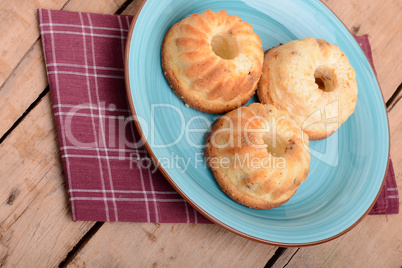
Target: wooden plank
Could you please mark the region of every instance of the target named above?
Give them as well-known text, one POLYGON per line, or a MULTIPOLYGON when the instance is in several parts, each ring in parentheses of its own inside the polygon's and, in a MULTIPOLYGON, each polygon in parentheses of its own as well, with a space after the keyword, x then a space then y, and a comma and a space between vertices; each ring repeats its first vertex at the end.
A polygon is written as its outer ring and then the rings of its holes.
POLYGON ((48 84, 41 42, 39 39, 32 48, 32 49, 22 61, 20 65, 16 68, 11 77, 8 79, 0 90, 0 110, 2 111, 0 114, 0 137, 2 137, 10 128, 14 123, 27 109, 33 101, 37 99, 41 92, 45 89, 48 84))
POLYGON ((81 12, 88 12, 95 13, 108 14, 112 14, 118 10, 126 1, 127 0, 104 0, 100 1, 84 0, 79 1, 75 0, 69 0, 66 4, 63 10, 81 12))
MULTIPOLYGON (((399 215, 369 215, 359 224, 353 229, 343 236, 325 244, 316 246, 297 249, 287 249, 285 253, 279 258, 273 267, 305 267, 303 266, 315 267, 400 267, 402 260, 402 209, 399 215)), ((402 102, 398 102, 389 113, 389 117, 391 133, 391 155, 396 175, 398 190, 401 197, 402 191, 402 149, 402 140, 400 139, 402 131, 402 102)))
POLYGON ((0 146, 0 160, 1 166, 0 179, 1 183, 0 192, 0 266, 4 265, 8 267, 55 267, 65 258, 67 254, 81 238, 91 227, 95 223, 89 222, 74 223, 71 219, 58 145, 49 93, 8 137, 0 146))
POLYGON ((402 74, 402 59, 402 53, 400 46, 402 39, 402 6, 402 2, 398 0, 368 1, 356 0, 351 1, 325 0, 324 2, 342 21, 351 31, 358 35, 368 34, 372 49, 375 67, 377 72, 378 78, 384 97, 385 101, 387 101, 401 82, 401 76, 396 74, 402 74))
MULTIPOLYGON (((400 40, 400 25, 399 21, 390 23, 389 18, 395 17, 399 18, 402 16, 393 16, 394 12, 400 13, 400 3, 396 0, 379 1, 374 3, 363 2, 360 0, 341 0, 337 1, 333 0, 327 0, 326 4, 344 21, 349 29, 360 25, 360 29, 357 34, 370 34, 370 39, 373 44, 374 54, 374 59, 379 77, 381 87, 386 101, 390 97, 400 82, 398 76, 394 75, 401 67, 401 62, 402 52, 399 48, 400 40), (365 21, 371 22, 366 26, 365 21), (371 18, 376 18, 374 22, 371 18)), ((47 81, 43 79, 46 75, 43 63, 43 57, 41 53, 40 40, 38 40, 32 48, 20 62, 18 66, 0 89, 0 105, 4 105, 1 110, 6 112, 0 113, 0 137, 4 134, 38 96, 42 92, 47 81)), ((98 1, 86 1, 70 0, 65 8, 68 10, 76 10, 96 12, 113 13, 117 8, 112 1, 102 1, 97 8, 98 1), (102 8, 103 4, 109 8, 102 8), (111 2, 108 6, 105 4, 111 2)), ((134 7, 128 14, 133 14, 140 0, 135 0, 130 6, 134 7)), ((19 32, 18 35, 25 35, 25 32, 19 32)), ((119 0, 119 4, 123 1, 119 0)))
POLYGON ((242 238, 216 225, 196 224, 163 224, 129 223, 105 223, 102 227, 68 265, 70 267, 164 267, 263 267, 269 259, 275 253, 276 247, 265 245, 242 238))
POLYGON ((0 85, 2 85, 5 80, 17 65, 28 50, 39 37, 39 29, 37 25, 36 9, 40 7, 54 9, 60 9, 68 0, 57 0, 53 1, 41 0, 34 1, 24 0, 14 1, 16 0, 5 0, 0 2, 0 52, 0 85))
MULTIPOLYGON (((5 57, 0 57, 0 90, 0 105, 2 112, 0 115, 0 137, 4 135, 13 124, 27 109, 30 105, 40 94, 48 84, 47 80, 41 43, 39 36, 39 30, 36 12, 36 8, 40 7, 44 8, 59 9, 64 4, 63 10, 102 13, 110 14, 115 12, 126 0, 106 0, 101 2, 88 0, 84 1, 76 0, 70 0, 65 4, 66 0, 62 1, 60 0, 53 5, 45 4, 49 1, 39 1, 35 2, 35 6, 30 6, 34 4, 24 4, 23 6, 29 6, 29 12, 25 14, 23 8, 20 12, 30 26, 26 27, 13 28, 2 31, 2 28, 10 24, 20 25, 16 21, 20 16, 9 18, 0 12, 0 22, 2 17, 5 19, 6 23, 0 25, 0 32, 7 34, 0 36, 0 55, 12 55, 12 60, 5 57), (10 75, 6 81, 1 78, 5 75, 10 75), (13 38, 7 37, 12 34, 13 38)), ((4 4, 11 2, 16 5, 17 1, 5 1, 0 3, 4 4)), ((26 1, 25 2, 30 3, 33 1, 26 1)), ((133 6, 138 5, 134 3, 133 6)))
POLYGON ((108 1, 103 1, 99 4, 98 1, 79 1, 57 0, 53 1, 41 0, 34 1, 26 0, 6 0, 0 2, 0 32, 2 33, 0 36, 0 86, 6 80, 26 53, 36 42, 40 35, 37 19, 36 11, 38 8, 57 9, 61 9, 75 11, 106 13, 106 14, 115 12, 126 0, 108 1))

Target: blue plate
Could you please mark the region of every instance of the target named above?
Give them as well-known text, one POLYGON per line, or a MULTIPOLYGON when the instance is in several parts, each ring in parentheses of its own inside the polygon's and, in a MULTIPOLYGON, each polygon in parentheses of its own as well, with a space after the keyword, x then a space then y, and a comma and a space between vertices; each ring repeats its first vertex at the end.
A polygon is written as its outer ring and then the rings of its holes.
POLYGON ((132 26, 127 42, 126 61, 126 84, 132 111, 138 117, 136 123, 150 153, 161 165, 161 170, 173 186, 198 210, 214 222, 242 236, 270 244, 286 246, 298 246, 324 242, 345 233, 360 221, 374 203, 381 187, 386 170, 389 152, 389 134, 387 117, 382 96, 375 76, 365 55, 354 38, 341 22, 325 5, 318 1, 284 0, 271 1, 253 0, 223 1, 165 0, 161 1, 147 1, 132 26), (308 37, 322 38, 338 46, 346 54, 355 70, 359 90, 356 111, 337 132, 326 140, 311 142, 310 147, 312 154, 309 176, 289 202, 277 208, 269 210, 251 209, 235 202, 220 190, 211 172, 207 167, 202 155, 205 136, 211 124, 218 116, 204 113, 186 106, 173 91, 163 75, 160 52, 162 41, 167 30, 175 23, 193 13, 200 13, 209 8, 214 11, 225 10, 230 14, 235 14, 251 24, 262 40, 264 50, 292 40, 308 37))

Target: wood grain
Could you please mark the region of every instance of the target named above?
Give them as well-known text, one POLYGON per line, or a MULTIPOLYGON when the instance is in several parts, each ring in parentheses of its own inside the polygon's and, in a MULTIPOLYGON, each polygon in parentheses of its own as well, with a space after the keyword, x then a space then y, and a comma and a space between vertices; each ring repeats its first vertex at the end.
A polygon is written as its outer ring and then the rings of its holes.
MULTIPOLYGON (((4 135, 13 124, 27 109, 38 97, 48 84, 46 76, 46 68, 45 68, 37 17, 36 12, 36 8, 43 8, 58 9, 63 6, 63 10, 100 13, 105 13, 107 14, 114 13, 126 0, 105 0, 99 1, 85 0, 55 1, 53 6, 49 1, 37 1, 33 7, 30 0, 25 0, 21 6, 29 8, 27 14, 23 13, 24 9, 20 11, 21 16, 14 17, 3 17, 6 21, 5 26, 0 23, 0 32, 4 32, 6 37, 0 34, 0 55, 11 55, 12 59, 0 57, 0 99, 0 107, 2 111, 0 115, 0 137, 4 135), (10 23, 14 25, 19 25, 15 20, 22 16, 30 26, 17 28, 13 27, 2 29, 10 23), (1 79, 4 75, 8 75, 7 79, 1 79), (13 37, 8 37, 11 33, 13 37), (3 49, 6 51, 1 54, 3 49)), ((18 1, 2 1, 0 5, 6 2, 16 3, 18 1)), ((0 22, 1 20, 3 13, 0 13, 0 22)))
POLYGON ((94 224, 90 222, 73 223, 71 219, 58 145, 52 113, 50 97, 46 96, 38 105, 12 133, 0 146, 0 160, 1 166, 0 179, 1 183, 0 196, 0 266, 4 265, 8 267, 42 267, 57 266, 80 239, 90 228, 94 224))
POLYGON ((0 137, 4 135, 16 121, 38 97, 48 84, 46 71, 42 49, 41 40, 38 40, 13 73, 0 89, 0 111, 1 109, 0 118, 0 137))
POLYGON ((68 267, 192 267, 263 267, 269 259, 275 253, 276 247, 265 245, 242 238, 216 225, 196 224, 163 224, 129 223, 105 223, 102 227, 68 265, 68 267))
POLYGON ((37 8, 54 9, 60 9, 74 11, 92 12, 109 14, 115 11, 125 2, 124 0, 108 1, 95 1, 53 0, 55 1, 41 0, 32 1, 26 0, 5 0, 0 2, 0 32, 2 33, 0 36, 0 86, 10 75, 26 53, 36 42, 40 35, 36 14, 37 8))
MULTIPOLYGON (((402 213, 395 215, 370 215, 365 217, 362 222, 346 234, 330 242, 318 246, 296 249, 298 248, 289 249, 279 258, 273 267, 304 267, 304 266, 317 267, 400 267, 402 263, 402 213)), ((401 138, 402 128, 402 103, 398 102, 395 106, 389 113, 389 118, 391 133, 391 152, 397 184, 400 196, 402 192, 402 152, 402 142, 401 138)))
POLYGON ((51 1, 43 0, 31 1, 21 0, 17 1, 13 0, 4 0, 0 2, 0 52, 0 86, 4 83, 5 79, 9 76, 25 54, 38 38, 39 36, 39 29, 36 18, 36 9, 42 7, 42 8, 59 9, 68 1, 66 0, 59 0, 51 1))
POLYGON ((349 1, 327 0, 323 2, 340 18, 347 28, 357 35, 361 35, 368 34, 371 46, 379 83, 383 93, 385 101, 387 101, 401 82, 402 64, 402 52, 401 48, 402 38, 402 1, 398 0, 365 1, 357 0, 349 1))

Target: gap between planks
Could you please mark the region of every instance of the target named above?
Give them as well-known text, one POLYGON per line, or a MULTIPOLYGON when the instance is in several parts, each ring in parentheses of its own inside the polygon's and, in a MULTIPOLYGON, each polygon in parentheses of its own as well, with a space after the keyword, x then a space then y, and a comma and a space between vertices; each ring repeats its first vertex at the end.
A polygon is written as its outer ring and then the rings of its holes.
POLYGON ((284 254, 287 249, 287 248, 282 247, 278 247, 274 254, 268 261, 264 267, 264 268, 268 268, 273 267, 273 266, 280 257, 284 254))
POLYGON ((63 268, 67 267, 67 266, 75 257, 79 252, 88 242, 96 233, 99 229, 103 226, 104 222, 96 222, 88 231, 79 241, 67 255, 65 259, 60 263, 58 267, 63 268))
POLYGON ((47 86, 41 93, 35 101, 31 103, 31 104, 27 109, 27 110, 23 112, 23 113, 14 123, 5 133, 1 138, 0 136, 0 144, 4 143, 3 142, 7 137, 22 121, 29 113, 31 111, 36 107, 39 103, 49 92, 49 86, 47 86))
POLYGON ((402 82, 398 87, 393 94, 386 103, 387 111, 388 112, 390 112, 392 109, 402 97, 402 82))

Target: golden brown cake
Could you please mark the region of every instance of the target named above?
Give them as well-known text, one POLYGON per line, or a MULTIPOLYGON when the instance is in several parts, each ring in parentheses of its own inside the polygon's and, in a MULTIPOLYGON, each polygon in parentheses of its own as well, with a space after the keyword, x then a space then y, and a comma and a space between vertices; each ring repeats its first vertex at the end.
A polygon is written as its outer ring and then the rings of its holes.
POLYGON ((354 111, 356 104, 358 90, 355 78, 355 72, 344 53, 335 45, 331 44, 324 40, 310 37, 301 40, 297 40, 272 48, 265 52, 263 71, 257 92, 260 101, 265 104, 272 104, 279 109, 287 110, 309 136, 310 140, 318 140, 326 138, 336 131, 348 118, 354 111))
POLYGON ((164 74, 174 91, 185 103, 201 111, 209 113, 220 113, 229 111, 246 103, 254 93, 261 74, 263 55, 261 39, 254 33, 251 25, 246 22, 242 22, 240 18, 234 15, 229 15, 223 10, 215 13, 209 9, 201 14, 194 14, 173 25, 164 37, 161 50, 161 58, 164 74))
POLYGON ((248 207, 259 209, 268 209, 276 207, 288 201, 308 175, 309 171, 310 154, 308 147, 309 141, 308 137, 286 111, 277 110, 273 105, 263 105, 259 103, 254 103, 249 106, 236 109, 228 113, 216 121, 206 139, 206 148, 204 154, 220 188, 232 199, 248 207))

